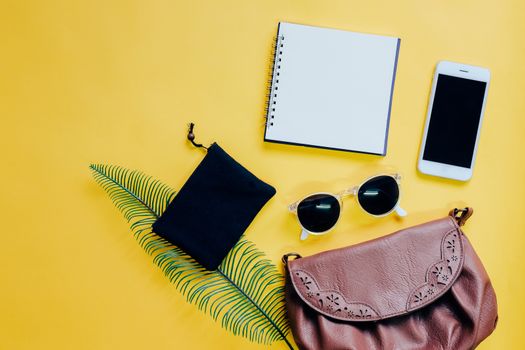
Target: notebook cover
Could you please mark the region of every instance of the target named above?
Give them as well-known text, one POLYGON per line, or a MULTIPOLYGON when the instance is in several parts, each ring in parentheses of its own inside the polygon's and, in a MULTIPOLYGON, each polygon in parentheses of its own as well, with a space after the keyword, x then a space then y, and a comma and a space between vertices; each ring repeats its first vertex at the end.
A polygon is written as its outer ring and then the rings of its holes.
POLYGON ((267 120, 264 137, 265 141, 287 144, 382 155, 386 154, 392 99, 400 42, 398 38, 301 25, 281 22, 278 31, 267 113, 267 120))

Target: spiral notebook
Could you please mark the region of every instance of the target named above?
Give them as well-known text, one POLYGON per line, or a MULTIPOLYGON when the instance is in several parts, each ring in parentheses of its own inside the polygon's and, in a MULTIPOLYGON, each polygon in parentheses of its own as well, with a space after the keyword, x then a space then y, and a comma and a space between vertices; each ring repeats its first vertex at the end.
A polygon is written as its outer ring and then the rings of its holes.
POLYGON ((267 120, 264 137, 265 141, 382 155, 386 154, 389 124, 400 39, 395 37, 359 33, 280 22, 278 30, 267 112, 267 120))

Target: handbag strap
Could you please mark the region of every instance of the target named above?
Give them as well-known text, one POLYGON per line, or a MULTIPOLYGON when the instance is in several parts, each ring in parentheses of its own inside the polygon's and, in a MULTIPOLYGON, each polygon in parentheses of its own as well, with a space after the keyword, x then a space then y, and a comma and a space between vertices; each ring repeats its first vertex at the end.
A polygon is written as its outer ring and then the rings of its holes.
POLYGON ((469 207, 466 207, 462 209, 455 208, 449 212, 449 216, 453 217, 456 221, 459 226, 463 226, 470 217, 472 216, 473 212, 473 208, 469 207))
POLYGON ((294 260, 302 258, 303 257, 299 254, 294 252, 292 253, 285 254, 282 258, 282 261, 285 266, 286 266, 290 257, 294 257, 294 260))

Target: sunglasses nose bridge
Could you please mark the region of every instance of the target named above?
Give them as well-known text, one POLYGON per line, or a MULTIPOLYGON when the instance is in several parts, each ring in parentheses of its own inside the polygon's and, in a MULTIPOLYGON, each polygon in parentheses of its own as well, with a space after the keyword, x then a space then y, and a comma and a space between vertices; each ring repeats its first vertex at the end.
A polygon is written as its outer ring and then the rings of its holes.
POLYGON ((339 193, 339 196, 342 197, 350 196, 354 196, 356 195, 358 190, 358 186, 353 186, 355 187, 348 188, 339 193))

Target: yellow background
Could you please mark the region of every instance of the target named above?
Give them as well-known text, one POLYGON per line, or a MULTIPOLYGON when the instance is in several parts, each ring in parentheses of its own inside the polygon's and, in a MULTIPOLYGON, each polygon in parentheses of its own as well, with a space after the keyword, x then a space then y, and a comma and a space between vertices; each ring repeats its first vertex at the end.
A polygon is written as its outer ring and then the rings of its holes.
MULTIPOLYGON (((1 193, 2 233, 0 245, 0 349, 262 349, 267 348, 229 334, 194 306, 186 303, 133 238, 124 219, 93 179, 87 167, 92 162, 109 163, 142 170, 179 189, 204 155, 185 142, 186 122, 195 121, 200 142, 216 141, 251 171, 277 188, 277 192, 246 233, 276 264, 283 253, 297 250, 304 255, 359 242, 446 214, 452 206, 468 204, 477 211, 465 229, 491 277, 498 296, 500 319, 496 332, 479 347, 483 349, 524 349, 523 320, 525 308, 524 250, 525 246, 525 156, 525 6, 523 1, 419 1, 309 1, 305 0, 251 1, 97 1, 0 1, 0 39, 1 193), (265 99, 273 38, 279 20, 365 32, 394 35, 402 38, 393 104, 388 153, 383 157, 262 143, 265 99), (461 183, 424 176, 415 170, 433 71, 437 61, 443 59, 490 67, 492 78, 476 167, 471 182, 461 183), (300 243, 296 221, 284 207, 307 192, 338 190, 358 182, 365 176, 390 166, 404 174, 402 204, 410 214, 405 220, 369 218, 359 210, 353 200, 346 200, 342 221, 330 235, 300 243)), ((272 349, 285 349, 284 343, 274 343, 272 349)))

